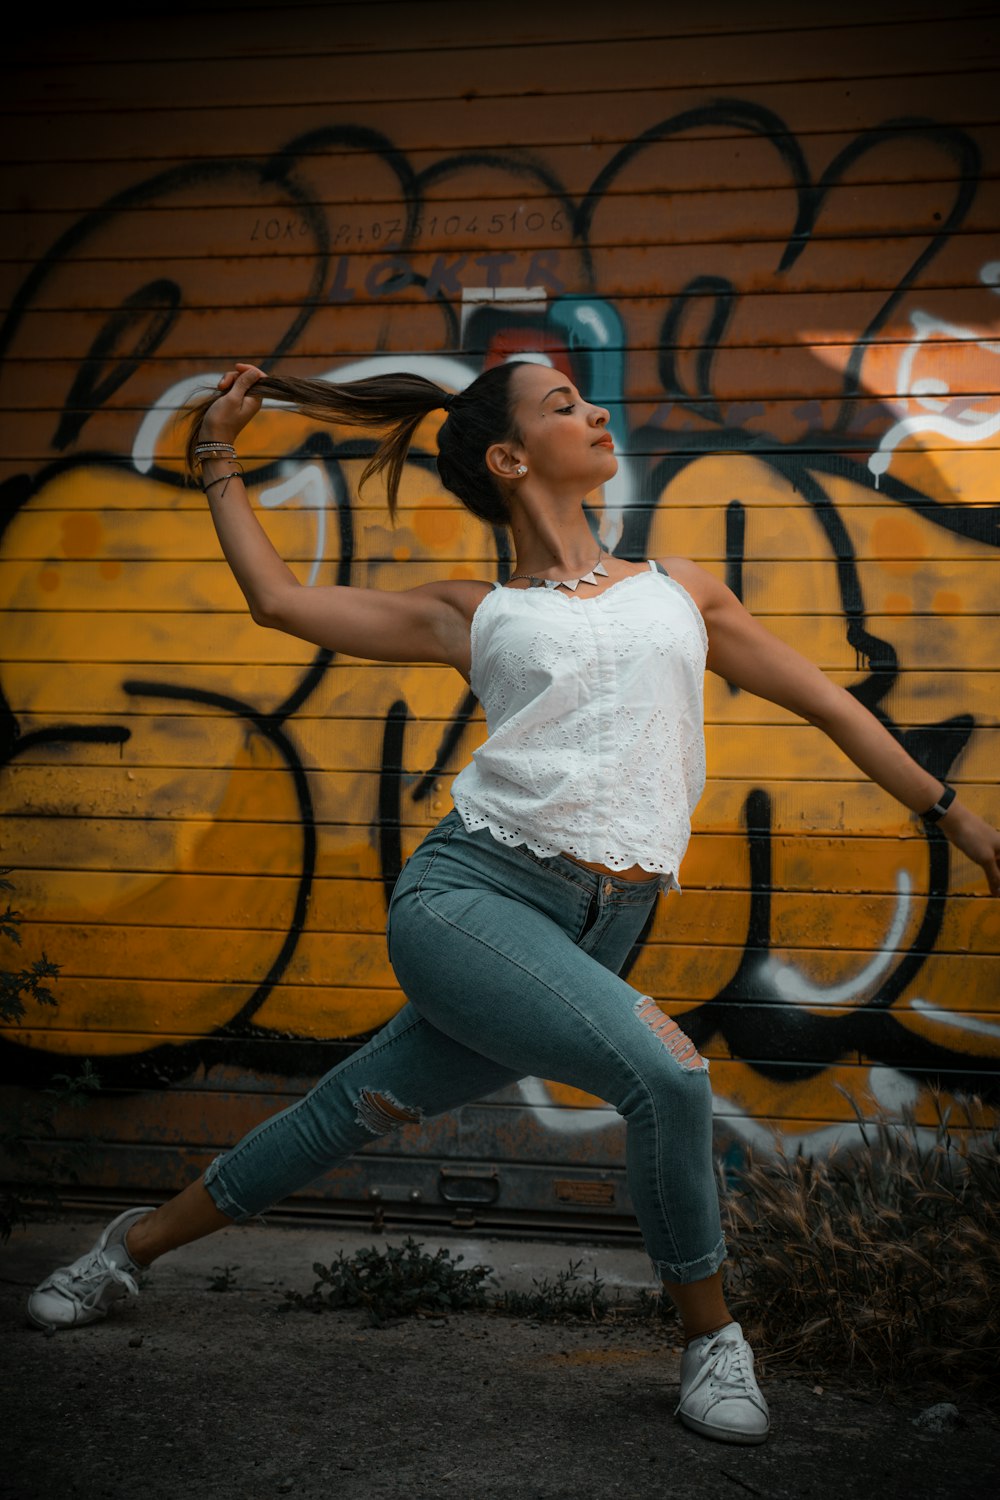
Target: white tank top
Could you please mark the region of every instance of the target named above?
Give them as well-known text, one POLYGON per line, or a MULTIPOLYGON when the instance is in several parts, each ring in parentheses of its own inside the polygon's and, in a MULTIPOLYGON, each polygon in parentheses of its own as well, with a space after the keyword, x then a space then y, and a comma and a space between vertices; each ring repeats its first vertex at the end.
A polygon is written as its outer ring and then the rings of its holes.
POLYGON ((708 639, 700 611, 685 589, 650 560, 649 571, 628 576, 592 598, 572 598, 557 590, 494 588, 477 607, 471 625, 471 686, 485 711, 489 738, 453 783, 454 803, 468 831, 487 828, 494 838, 509 845, 522 844, 541 857, 562 853, 620 870, 635 865, 660 875, 663 889, 679 888, 677 873, 690 836, 690 817, 705 785, 703 683, 708 639))

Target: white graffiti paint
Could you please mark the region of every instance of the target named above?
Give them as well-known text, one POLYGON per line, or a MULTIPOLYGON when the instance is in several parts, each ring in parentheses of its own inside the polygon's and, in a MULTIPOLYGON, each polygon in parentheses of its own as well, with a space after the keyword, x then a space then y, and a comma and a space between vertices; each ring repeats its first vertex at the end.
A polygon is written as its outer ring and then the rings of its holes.
POLYGON ((910 911, 912 887, 909 872, 901 871, 897 874, 896 904, 889 930, 879 951, 856 975, 838 984, 824 987, 816 985, 792 965, 769 955, 761 960, 758 972, 762 984, 771 987, 780 998, 804 1006, 818 1006, 851 1003, 881 980, 891 967, 903 937, 910 911))
POLYGON ((132 462, 137 471, 144 474, 150 471, 155 461, 159 443, 166 427, 173 422, 177 412, 194 397, 203 395, 218 385, 222 373, 203 373, 182 380, 169 387, 145 413, 137 431, 132 447, 132 462))
POLYGON ((508 356, 503 363, 514 363, 527 362, 551 368, 553 363, 551 357, 539 351, 524 350, 508 356))
MULTIPOLYGON (((820 1158, 842 1150, 847 1150, 869 1144, 873 1132, 871 1127, 864 1128, 857 1120, 838 1122, 797 1130, 782 1128, 754 1116, 741 1106, 717 1094, 713 1099, 713 1111, 726 1132, 748 1145, 760 1156, 767 1155, 793 1157, 799 1153, 807 1158, 820 1158)), ((905 1131, 907 1139, 930 1148, 939 1139, 936 1127, 912 1126, 904 1121, 890 1122, 890 1127, 905 1131)), ((885 1079, 882 1086, 888 1094, 893 1086, 885 1079)))
MULTIPOLYGON (((835 1150, 864 1144, 865 1135, 860 1124, 854 1119, 807 1128, 789 1129, 751 1114, 748 1109, 713 1090, 713 1115, 725 1134, 733 1135, 762 1155, 797 1154, 820 1159, 835 1150)), ((521 1079, 519 1088, 528 1111, 542 1131, 563 1138, 604 1131, 625 1126, 612 1106, 576 1109, 554 1104, 542 1078, 521 1079)), ((919 1084, 894 1068, 876 1065, 869 1069, 869 1093, 873 1103, 884 1114, 900 1118, 919 1101, 919 1084)), ((929 1147, 937 1135, 934 1127, 919 1127, 917 1137, 929 1147)))
POLYGON ((884 1065, 875 1065, 869 1069, 869 1090, 872 1097, 882 1110, 899 1116, 916 1105, 920 1094, 920 1086, 916 1081, 898 1070, 884 1065))
MULTIPOLYGON (((204 372, 195 376, 187 377, 167 388, 145 413, 137 430, 132 449, 132 463, 139 473, 148 474, 156 461, 159 445, 165 431, 174 421, 178 412, 193 398, 206 395, 217 388, 223 372, 204 372)), ((284 404, 270 398, 261 403, 264 409, 280 409, 284 404)))
POLYGON ((548 295, 545 286, 523 287, 463 287, 460 329, 463 345, 469 319, 479 305, 512 304, 518 313, 544 313, 548 302, 548 295))
POLYGON ((261 490, 259 496, 261 507, 274 509, 289 503, 300 502, 301 508, 312 511, 315 516, 316 530, 312 560, 305 586, 312 587, 316 583, 325 555, 327 528, 327 511, 333 500, 326 471, 320 465, 306 464, 294 469, 284 481, 261 490))
POLYGON ((334 383, 352 381, 385 374, 394 374, 404 371, 417 374, 442 386, 450 391, 462 391, 476 376, 467 361, 444 355, 413 355, 385 354, 369 356, 326 372, 321 378, 334 383))
MULTIPOLYGON (((917 308, 909 317, 915 334, 907 344, 897 366, 897 391, 905 414, 887 430, 867 464, 878 486, 880 476, 888 471, 895 451, 904 440, 917 434, 940 436, 960 444, 979 443, 1000 432, 1000 412, 995 408, 995 398, 985 398, 994 403, 988 408, 973 403, 981 398, 952 397, 948 382, 937 375, 914 378, 914 367, 919 355, 928 353, 929 340, 936 337, 973 345, 989 354, 1000 355, 1000 342, 984 336, 983 331, 950 323, 917 308), (915 403, 919 411, 910 410, 910 403, 915 403)), ((988 262, 980 269, 980 279, 994 291, 1000 291, 1000 262, 988 262)))
POLYGON ((1000 1022, 988 1020, 981 1016, 957 1014, 920 998, 914 997, 908 1001, 908 1007, 925 1019, 960 1030, 993 1038, 1000 1038, 1000 1022))
POLYGON ((734 1136, 762 1155, 793 1155, 799 1151, 808 1156, 826 1155, 840 1146, 860 1143, 863 1138, 856 1122, 844 1122, 821 1126, 809 1131, 783 1131, 775 1124, 763 1120, 751 1114, 747 1109, 722 1095, 713 1092, 713 1114, 726 1133, 734 1136))

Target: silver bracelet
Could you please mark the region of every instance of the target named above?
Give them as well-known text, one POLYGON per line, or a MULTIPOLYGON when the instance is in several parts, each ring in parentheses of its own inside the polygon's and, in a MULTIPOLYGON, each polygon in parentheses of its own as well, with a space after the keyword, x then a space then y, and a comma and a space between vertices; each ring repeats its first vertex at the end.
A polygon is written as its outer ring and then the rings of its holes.
POLYGON ((232 444, 206 444, 196 445, 192 452, 192 458, 194 463, 199 465, 214 457, 219 458, 228 458, 235 461, 237 457, 236 449, 232 444))

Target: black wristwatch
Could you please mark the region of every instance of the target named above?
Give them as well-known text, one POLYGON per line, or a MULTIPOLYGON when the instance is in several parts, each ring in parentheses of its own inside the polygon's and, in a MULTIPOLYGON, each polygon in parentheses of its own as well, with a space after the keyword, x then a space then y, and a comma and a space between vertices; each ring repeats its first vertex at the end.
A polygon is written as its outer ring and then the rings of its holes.
POLYGON ((955 799, 956 795, 955 789, 946 783, 943 783, 944 789, 941 795, 932 807, 919 815, 925 823, 933 824, 938 822, 945 814, 955 799))

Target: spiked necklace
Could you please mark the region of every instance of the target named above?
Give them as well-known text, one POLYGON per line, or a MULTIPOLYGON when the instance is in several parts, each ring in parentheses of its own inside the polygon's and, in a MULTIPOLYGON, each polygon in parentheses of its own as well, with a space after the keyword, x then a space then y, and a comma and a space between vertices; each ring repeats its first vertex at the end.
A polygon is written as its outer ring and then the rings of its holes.
POLYGON ((586 583, 592 585, 597 585, 598 577, 609 577, 608 573, 601 560, 604 554, 604 550, 602 546, 599 551, 597 562, 590 571, 575 579, 561 580, 544 579, 531 575, 517 574, 508 579, 508 583, 521 579, 529 581, 532 587, 543 587, 552 590, 562 587, 570 591, 575 591, 580 583, 586 583))

